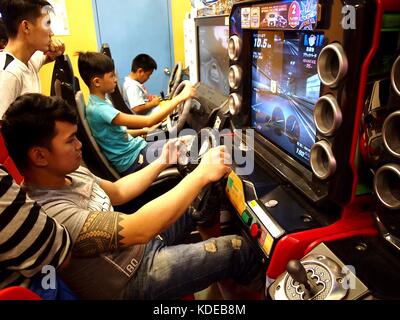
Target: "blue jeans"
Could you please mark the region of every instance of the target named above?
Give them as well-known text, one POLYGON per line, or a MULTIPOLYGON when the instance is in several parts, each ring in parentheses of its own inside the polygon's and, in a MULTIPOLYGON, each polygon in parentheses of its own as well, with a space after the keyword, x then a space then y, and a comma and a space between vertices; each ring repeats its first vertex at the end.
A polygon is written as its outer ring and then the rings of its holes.
POLYGON ((247 284, 261 272, 261 267, 247 242, 242 237, 234 235, 220 237, 193 244, 177 244, 194 228, 194 223, 186 213, 182 218, 164 233, 150 242, 147 247, 142 261, 136 275, 130 280, 121 296, 124 299, 154 300, 159 299, 177 299, 181 297, 204 289, 213 283, 226 278, 235 278, 239 283, 247 284))

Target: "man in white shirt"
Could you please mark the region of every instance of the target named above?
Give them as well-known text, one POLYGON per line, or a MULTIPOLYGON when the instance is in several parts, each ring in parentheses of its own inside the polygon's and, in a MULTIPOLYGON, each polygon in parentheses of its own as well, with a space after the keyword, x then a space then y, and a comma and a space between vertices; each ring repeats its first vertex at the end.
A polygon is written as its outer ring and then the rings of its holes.
POLYGON ((63 55, 65 48, 63 41, 52 39, 53 33, 50 25, 51 23, 49 13, 52 9, 51 5, 45 0, 5 0, 0 3, 0 10, 3 21, 6 27, 9 40, 4 50, 0 52, 0 119, 9 106, 17 97, 26 93, 40 93, 41 89, 38 73, 43 64, 53 61, 58 56, 63 55))

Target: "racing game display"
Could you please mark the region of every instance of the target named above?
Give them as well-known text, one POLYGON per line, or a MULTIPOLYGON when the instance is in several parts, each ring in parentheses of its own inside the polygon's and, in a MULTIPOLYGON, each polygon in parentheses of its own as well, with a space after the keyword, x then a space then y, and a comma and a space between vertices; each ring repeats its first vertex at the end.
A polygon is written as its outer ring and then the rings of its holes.
POLYGON ((229 32, 229 26, 199 26, 198 30, 199 48, 199 81, 208 85, 225 95, 229 95, 229 85, 227 76, 229 68, 228 46, 229 32))
POLYGON ((251 105, 252 109, 252 126, 266 138, 297 159, 303 164, 309 167, 310 151, 316 139, 316 129, 313 118, 314 106, 320 95, 320 81, 317 71, 317 58, 323 47, 324 37, 322 32, 288 31, 258 31, 253 34, 252 91, 251 105))

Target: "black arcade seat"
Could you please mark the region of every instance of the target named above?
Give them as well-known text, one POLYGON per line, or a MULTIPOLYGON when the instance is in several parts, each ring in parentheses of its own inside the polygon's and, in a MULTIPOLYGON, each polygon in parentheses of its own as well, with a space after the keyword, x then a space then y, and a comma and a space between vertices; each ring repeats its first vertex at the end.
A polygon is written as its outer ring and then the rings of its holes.
MULTIPOLYGON (((123 98, 119 84, 118 82, 115 91, 108 95, 112 103, 116 109, 124 113, 131 114, 133 113, 131 109, 129 107, 125 102, 123 98)), ((110 48, 108 44, 104 43, 101 48, 100 52, 106 55, 112 59, 111 52, 110 48)))

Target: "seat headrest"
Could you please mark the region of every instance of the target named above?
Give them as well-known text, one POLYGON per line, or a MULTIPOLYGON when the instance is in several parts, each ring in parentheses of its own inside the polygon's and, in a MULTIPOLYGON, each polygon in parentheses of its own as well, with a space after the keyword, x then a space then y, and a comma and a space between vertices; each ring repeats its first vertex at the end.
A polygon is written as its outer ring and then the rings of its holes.
POLYGON ((96 154, 96 156, 102 164, 110 173, 115 179, 119 179, 120 175, 109 163, 109 162, 102 152, 100 147, 97 142, 93 136, 89 125, 86 118, 86 106, 83 94, 81 91, 78 91, 75 96, 76 103, 78 111, 78 115, 84 132, 83 132, 86 136, 88 143, 90 143, 93 150, 96 154))

